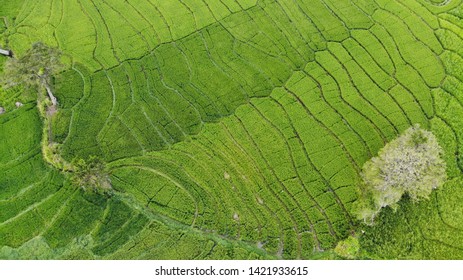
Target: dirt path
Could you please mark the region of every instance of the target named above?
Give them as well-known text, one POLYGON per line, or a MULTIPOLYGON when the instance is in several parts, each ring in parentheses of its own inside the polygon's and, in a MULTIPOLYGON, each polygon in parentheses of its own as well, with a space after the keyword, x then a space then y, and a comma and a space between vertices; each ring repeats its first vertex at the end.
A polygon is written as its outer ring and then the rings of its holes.
POLYGON ((57 112, 58 111, 56 105, 52 105, 52 106, 47 107, 46 111, 46 115, 48 127, 48 143, 50 146, 53 142, 52 123, 52 118, 57 112))

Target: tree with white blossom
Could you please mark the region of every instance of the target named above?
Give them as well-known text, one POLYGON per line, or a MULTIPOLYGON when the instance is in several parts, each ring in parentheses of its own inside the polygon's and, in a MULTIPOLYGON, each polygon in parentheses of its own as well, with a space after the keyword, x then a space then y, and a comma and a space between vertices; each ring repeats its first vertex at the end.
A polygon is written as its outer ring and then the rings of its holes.
POLYGON ((445 162, 442 158, 443 150, 439 145, 435 136, 429 131, 421 129, 419 125, 415 125, 406 130, 401 136, 387 144, 379 153, 378 156, 373 158, 364 164, 362 171, 362 175, 364 184, 362 188, 363 194, 361 201, 361 206, 358 211, 358 217, 368 223, 372 223, 374 218, 380 211, 384 207, 396 207, 398 202, 404 194, 409 195, 412 200, 417 201, 423 199, 427 199, 433 190, 443 185, 446 180, 446 166, 445 162))

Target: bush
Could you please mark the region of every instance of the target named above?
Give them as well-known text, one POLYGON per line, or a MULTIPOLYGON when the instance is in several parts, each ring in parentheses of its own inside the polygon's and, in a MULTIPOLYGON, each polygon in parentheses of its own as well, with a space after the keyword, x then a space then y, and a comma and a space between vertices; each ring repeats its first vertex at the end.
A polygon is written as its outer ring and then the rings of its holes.
POLYGON ((350 236, 347 239, 339 241, 337 245, 334 250, 335 253, 339 256, 346 259, 355 259, 357 256, 360 249, 360 245, 359 241, 356 237, 350 236))
POLYGON ((71 163, 73 167, 72 176, 72 182, 86 191, 92 191, 96 193, 103 194, 109 196, 112 194, 112 187, 110 179, 105 164, 102 160, 95 156, 90 156, 87 160, 75 158, 71 163))
POLYGON ((415 201, 428 198, 433 189, 440 187, 446 180, 446 164, 442 158, 443 150, 439 145, 435 137, 431 132, 421 129, 418 124, 406 130, 399 138, 390 142, 379 152, 378 157, 373 158, 364 164, 362 176, 364 181, 363 196, 361 200, 361 206, 358 213, 358 217, 366 222, 372 222, 374 218, 384 206, 396 207, 398 202, 404 194, 407 194, 415 201))

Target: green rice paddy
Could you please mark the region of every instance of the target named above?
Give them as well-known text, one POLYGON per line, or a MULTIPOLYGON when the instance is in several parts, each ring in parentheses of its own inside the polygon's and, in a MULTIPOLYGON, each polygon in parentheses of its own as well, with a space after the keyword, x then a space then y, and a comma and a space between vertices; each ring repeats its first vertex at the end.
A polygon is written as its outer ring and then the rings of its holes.
POLYGON ((38 40, 63 50, 67 70, 55 77, 54 86, 60 107, 52 120, 51 138, 66 161, 97 156, 107 162, 114 194, 111 198, 83 191, 72 184, 68 177, 43 160, 41 144, 44 122, 37 108, 36 95, 16 89, 0 91, 0 105, 7 110, 0 118, 0 259, 339 259, 333 250, 340 241, 354 235, 361 242, 357 259, 463 259, 463 12, 462 1, 400 0, 213 0, 42 0, 14 0, 0 6, 0 44, 20 55, 38 40), (354 209, 360 194, 362 166, 384 146, 414 124, 433 132, 445 152, 448 182, 433 192, 430 199, 416 203, 404 196, 397 211, 385 207, 372 226, 363 225, 355 216, 354 209), (16 109, 15 101, 20 101, 25 105, 16 109))

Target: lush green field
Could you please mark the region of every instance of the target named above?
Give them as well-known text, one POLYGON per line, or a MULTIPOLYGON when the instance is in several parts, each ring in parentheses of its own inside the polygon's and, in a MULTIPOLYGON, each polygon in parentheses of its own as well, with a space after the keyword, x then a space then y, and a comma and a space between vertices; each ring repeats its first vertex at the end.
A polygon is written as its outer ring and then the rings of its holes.
POLYGON ((318 0, 314 1, 292 0, 128 0, 13 0, 0 7, 0 42, 20 56, 35 42, 40 41, 62 49, 68 69, 53 80, 60 107, 51 124, 51 140, 59 145, 59 153, 66 161, 97 155, 107 163, 115 195, 109 198, 84 191, 73 185, 69 177, 46 162, 42 156, 44 121, 37 109, 35 94, 18 89, 5 91, 0 89, 0 106, 7 110, 0 118, 0 259, 36 258, 45 259, 290 259, 339 258, 333 250, 338 242, 352 236, 359 237, 360 249, 356 257, 364 259, 463 259, 463 47, 463 5, 461 1, 403 0, 318 0), (416 203, 404 196, 397 211, 385 207, 372 226, 363 225, 355 216, 355 203, 359 198, 362 166, 389 142, 416 123, 434 133, 445 152, 448 182, 433 192, 430 199, 416 203), (21 101, 25 105, 16 109, 15 101, 21 101))

